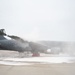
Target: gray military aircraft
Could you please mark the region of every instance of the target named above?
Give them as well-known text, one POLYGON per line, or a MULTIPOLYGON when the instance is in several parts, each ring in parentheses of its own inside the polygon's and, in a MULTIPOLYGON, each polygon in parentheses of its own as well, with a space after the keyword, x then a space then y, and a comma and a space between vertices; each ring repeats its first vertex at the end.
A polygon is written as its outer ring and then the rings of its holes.
POLYGON ((39 52, 43 52, 48 48, 45 46, 37 43, 31 42, 26 41, 17 36, 11 36, 6 34, 4 29, 0 29, 0 50, 4 50, 17 51, 21 53, 25 52, 26 50, 26 52, 29 51, 33 53, 33 56, 39 56, 39 52))
POLYGON ((29 46, 29 43, 28 42, 23 40, 16 36, 11 36, 7 35, 4 31, 4 29, 1 29, 0 32, 0 50, 8 50, 21 52, 28 51, 32 50, 31 49, 29 46))

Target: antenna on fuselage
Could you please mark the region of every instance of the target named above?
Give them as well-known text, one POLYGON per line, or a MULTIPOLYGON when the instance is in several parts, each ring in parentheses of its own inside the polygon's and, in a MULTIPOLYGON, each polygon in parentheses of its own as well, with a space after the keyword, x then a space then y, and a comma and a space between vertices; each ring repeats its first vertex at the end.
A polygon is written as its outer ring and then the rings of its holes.
POLYGON ((0 29, 0 35, 4 35, 2 36, 6 35, 5 30, 6 29, 0 29))

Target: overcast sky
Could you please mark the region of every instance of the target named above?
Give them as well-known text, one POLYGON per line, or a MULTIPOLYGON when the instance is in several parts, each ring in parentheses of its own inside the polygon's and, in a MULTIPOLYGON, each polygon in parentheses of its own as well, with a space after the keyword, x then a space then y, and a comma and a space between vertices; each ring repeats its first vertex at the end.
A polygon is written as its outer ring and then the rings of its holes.
POLYGON ((42 40, 59 41, 75 41, 75 0, 0 0, 0 28, 3 28, 7 30, 5 31, 9 34, 13 35, 17 35, 23 38, 31 40, 42 40))

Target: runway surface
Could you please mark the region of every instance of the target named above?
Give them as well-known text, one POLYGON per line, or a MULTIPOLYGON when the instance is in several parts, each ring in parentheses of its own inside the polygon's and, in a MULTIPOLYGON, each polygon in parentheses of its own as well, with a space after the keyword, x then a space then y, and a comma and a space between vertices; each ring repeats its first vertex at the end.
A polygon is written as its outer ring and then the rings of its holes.
POLYGON ((32 65, 18 66, 12 66, 0 65, 0 75, 75 75, 75 65, 73 62, 72 64, 70 63, 68 64, 36 64, 32 65))

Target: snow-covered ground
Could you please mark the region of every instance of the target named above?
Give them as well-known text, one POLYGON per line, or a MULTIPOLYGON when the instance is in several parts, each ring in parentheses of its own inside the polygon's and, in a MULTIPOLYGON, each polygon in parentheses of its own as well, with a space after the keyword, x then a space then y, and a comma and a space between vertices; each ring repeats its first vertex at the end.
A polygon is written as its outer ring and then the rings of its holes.
POLYGON ((28 63, 16 62, 4 61, 0 61, 0 64, 5 65, 32 65, 32 62, 31 64, 29 63, 28 63))
POLYGON ((0 60, 0 64, 11 65, 31 65, 37 63, 45 64, 58 63, 74 63, 75 61, 75 57, 31 57, 27 58, 3 58, 5 59, 1 58, 0 60))
POLYGON ((0 64, 9 65, 31 65, 37 63, 42 64, 46 64, 59 63, 75 63, 75 57, 73 56, 71 56, 65 53, 63 55, 62 53, 58 55, 59 54, 52 55, 54 54, 43 54, 43 53, 39 56, 41 57, 36 57, 26 56, 23 58, 19 57, 19 54, 16 52, 11 52, 7 51, 9 52, 6 51, 2 52, 4 51, 1 52, 0 50, 0 64))

